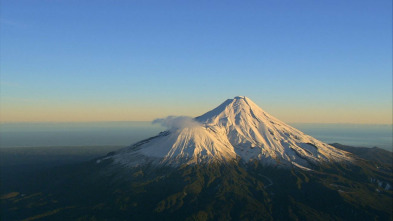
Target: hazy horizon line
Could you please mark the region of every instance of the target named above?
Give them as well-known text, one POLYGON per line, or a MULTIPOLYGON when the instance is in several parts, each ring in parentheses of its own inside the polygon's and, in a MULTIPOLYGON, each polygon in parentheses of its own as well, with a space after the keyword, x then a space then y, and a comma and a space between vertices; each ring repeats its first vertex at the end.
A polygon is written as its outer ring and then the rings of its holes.
MULTIPOLYGON (((140 122, 140 123, 144 122, 148 122, 152 123, 155 119, 151 120, 126 120, 122 121, 116 120, 110 121, 112 120, 98 121, 6 121, 0 122, 0 126, 2 124, 25 124, 44 123, 55 123, 53 124, 60 123, 118 123, 125 122, 123 123, 130 122, 140 122)), ((391 123, 364 123, 344 122, 285 122, 283 123, 290 124, 343 124, 348 125, 352 124, 353 125, 388 125, 393 126, 393 122, 391 123)))

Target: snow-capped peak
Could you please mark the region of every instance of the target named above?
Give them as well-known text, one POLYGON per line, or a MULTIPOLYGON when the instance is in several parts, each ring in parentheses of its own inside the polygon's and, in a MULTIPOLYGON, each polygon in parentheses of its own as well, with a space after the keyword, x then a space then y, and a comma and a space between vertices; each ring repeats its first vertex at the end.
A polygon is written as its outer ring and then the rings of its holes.
MULTIPOLYGON (((239 124, 236 122, 240 119, 248 121, 254 119, 262 120, 265 118, 274 118, 265 112, 252 101, 248 98, 244 96, 238 96, 233 99, 229 99, 227 100, 216 108, 196 118, 196 120, 202 123, 209 124, 221 124, 234 123, 239 124)), ((275 117, 274 120, 279 121, 275 117)))
POLYGON ((273 164, 303 166, 307 166, 311 164, 317 164, 321 162, 350 161, 351 159, 346 153, 311 137, 275 118, 264 111, 248 98, 244 96, 238 96, 224 102, 214 109, 194 119, 194 123, 181 127, 173 128, 166 132, 122 150, 113 156, 116 162, 128 165, 134 165, 146 162, 156 162, 162 164, 171 165, 215 162, 226 162, 239 159, 246 162, 257 160, 267 164, 273 164))

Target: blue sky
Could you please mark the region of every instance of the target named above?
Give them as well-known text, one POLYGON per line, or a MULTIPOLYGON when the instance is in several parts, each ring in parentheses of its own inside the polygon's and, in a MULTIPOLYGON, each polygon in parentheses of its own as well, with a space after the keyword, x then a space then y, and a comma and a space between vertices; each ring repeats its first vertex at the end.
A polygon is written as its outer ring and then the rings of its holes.
POLYGON ((288 122, 371 123, 392 123, 392 4, 391 0, 369 1, 280 1, 275 0, 251 1, 97 1, 2 0, 1 5, 1 68, 0 118, 1 122, 26 121, 85 121, 150 120, 168 115, 184 115, 197 116, 215 107, 226 99, 239 95, 245 95, 271 114, 288 122))

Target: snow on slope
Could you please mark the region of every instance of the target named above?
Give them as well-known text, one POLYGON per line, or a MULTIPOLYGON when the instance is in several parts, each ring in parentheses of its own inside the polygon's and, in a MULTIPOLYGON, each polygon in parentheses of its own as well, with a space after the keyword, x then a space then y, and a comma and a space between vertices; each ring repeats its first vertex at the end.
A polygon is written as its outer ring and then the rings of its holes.
POLYGON ((295 165, 306 166, 322 162, 351 161, 350 157, 346 153, 311 137, 275 118, 264 111, 247 97, 239 96, 233 99, 229 99, 216 108, 195 119, 195 123, 182 127, 173 128, 166 132, 161 133, 157 136, 137 143, 116 153, 112 158, 118 163, 131 166, 151 162, 168 165, 191 164, 216 161, 223 162, 228 162, 239 158, 246 162, 258 160, 266 164, 295 165))

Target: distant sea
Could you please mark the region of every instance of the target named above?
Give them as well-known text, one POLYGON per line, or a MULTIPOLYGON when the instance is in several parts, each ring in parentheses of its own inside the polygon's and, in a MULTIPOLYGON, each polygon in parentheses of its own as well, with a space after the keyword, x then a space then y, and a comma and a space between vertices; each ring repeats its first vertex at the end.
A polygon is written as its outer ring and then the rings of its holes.
MULTIPOLYGON (((4 123, 0 124, 0 147, 44 147, 53 146, 106 146, 110 145, 119 146, 128 146, 138 141, 155 135, 166 129, 158 125, 154 125, 149 122, 86 122, 82 123, 4 123)), ((340 143, 346 145, 362 147, 372 147, 376 146, 388 150, 392 151, 393 140, 392 129, 392 125, 374 125, 352 124, 320 124, 290 123, 290 125, 326 143, 340 143)))

